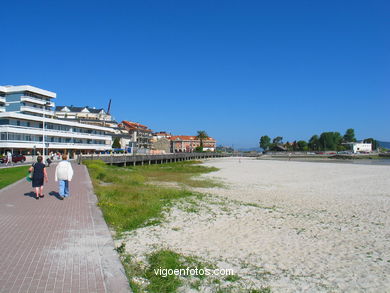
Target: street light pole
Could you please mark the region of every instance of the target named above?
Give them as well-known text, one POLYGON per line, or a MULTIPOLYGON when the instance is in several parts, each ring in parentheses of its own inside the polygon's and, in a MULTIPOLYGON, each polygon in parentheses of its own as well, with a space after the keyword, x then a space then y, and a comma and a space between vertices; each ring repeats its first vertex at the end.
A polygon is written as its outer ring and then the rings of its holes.
POLYGON ((43 158, 43 162, 45 162, 45 120, 46 116, 45 115, 46 107, 49 107, 50 105, 49 101, 48 103, 47 101, 44 106, 43 113, 43 152, 42 156, 43 158))
POLYGON ((43 141, 42 139, 43 143, 43 146, 42 151, 43 149, 42 155, 43 161, 44 163, 45 151, 45 111, 43 111, 43 141))

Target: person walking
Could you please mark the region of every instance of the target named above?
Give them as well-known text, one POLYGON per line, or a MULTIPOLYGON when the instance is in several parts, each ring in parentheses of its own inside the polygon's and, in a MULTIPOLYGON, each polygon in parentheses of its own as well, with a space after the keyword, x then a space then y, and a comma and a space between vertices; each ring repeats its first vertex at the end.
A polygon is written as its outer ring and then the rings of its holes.
POLYGON ((44 197, 43 191, 44 179, 47 183, 48 182, 48 178, 45 164, 42 163, 43 159, 41 155, 37 157, 37 162, 32 165, 29 170, 33 174, 32 177, 32 187, 35 188, 36 198, 38 200, 44 197))
POLYGON ((12 161, 12 153, 8 151, 7 154, 7 161, 6 165, 11 164, 11 166, 13 162, 12 161))
POLYGON ((59 191, 60 199, 63 200, 64 198, 69 196, 69 183, 72 179, 73 175, 73 170, 71 164, 67 159, 67 155, 63 153, 62 157, 62 161, 57 165, 55 173, 55 181, 60 183, 59 184, 59 191))

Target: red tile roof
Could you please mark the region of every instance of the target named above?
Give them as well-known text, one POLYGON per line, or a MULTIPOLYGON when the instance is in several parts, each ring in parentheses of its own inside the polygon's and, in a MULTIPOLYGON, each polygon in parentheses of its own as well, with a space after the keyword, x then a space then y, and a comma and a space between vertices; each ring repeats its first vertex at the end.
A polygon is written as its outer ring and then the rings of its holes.
POLYGON ((137 129, 145 131, 152 131, 146 126, 136 122, 126 121, 122 121, 121 124, 122 124, 126 127, 130 128, 132 130, 137 130, 137 129))
MULTIPOLYGON (((171 135, 170 140, 176 140, 191 141, 200 140, 195 136, 191 136, 179 135, 177 136, 172 136, 171 135)), ((203 141, 212 141, 214 142, 215 140, 213 138, 209 137, 210 138, 203 139, 203 141)))
POLYGON ((159 131, 161 132, 157 132, 152 135, 165 136, 169 137, 173 135, 164 131, 159 131))

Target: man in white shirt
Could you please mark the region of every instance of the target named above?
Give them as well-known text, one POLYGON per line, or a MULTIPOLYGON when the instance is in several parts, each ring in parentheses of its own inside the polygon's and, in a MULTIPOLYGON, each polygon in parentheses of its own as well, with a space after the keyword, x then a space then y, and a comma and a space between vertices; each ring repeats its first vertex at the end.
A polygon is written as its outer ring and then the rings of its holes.
POLYGON ((62 157, 62 161, 57 165, 55 173, 55 181, 60 183, 59 184, 59 191, 60 199, 63 200, 64 198, 69 196, 69 183, 72 179, 73 175, 73 170, 71 164, 67 159, 67 155, 63 153, 62 157))
POLYGON ((13 162, 12 161, 12 153, 8 151, 7 154, 7 160, 6 165, 11 164, 11 166, 13 162))

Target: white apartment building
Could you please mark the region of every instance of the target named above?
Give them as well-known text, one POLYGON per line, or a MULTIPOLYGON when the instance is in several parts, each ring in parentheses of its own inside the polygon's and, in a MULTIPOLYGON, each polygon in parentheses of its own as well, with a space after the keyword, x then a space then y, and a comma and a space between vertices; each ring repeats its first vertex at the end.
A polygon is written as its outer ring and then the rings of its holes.
POLYGON ((110 150, 112 143, 112 134, 114 130, 112 128, 86 124, 58 119, 52 109, 55 105, 53 101, 56 97, 56 93, 27 85, 20 86, 0 86, 0 153, 2 154, 8 151, 13 153, 34 154, 38 152, 43 153, 43 149, 49 152, 86 153, 110 150))

